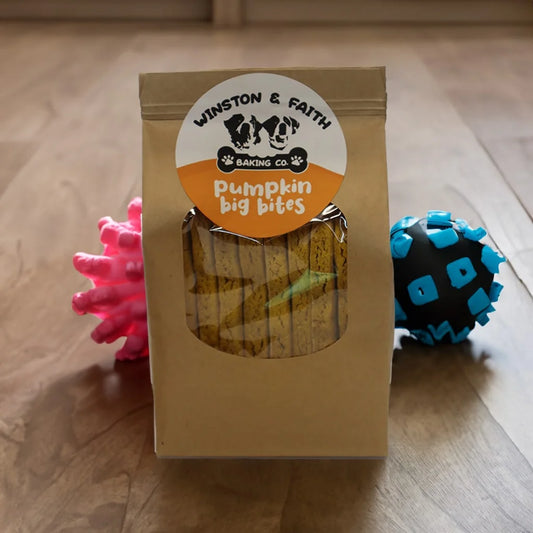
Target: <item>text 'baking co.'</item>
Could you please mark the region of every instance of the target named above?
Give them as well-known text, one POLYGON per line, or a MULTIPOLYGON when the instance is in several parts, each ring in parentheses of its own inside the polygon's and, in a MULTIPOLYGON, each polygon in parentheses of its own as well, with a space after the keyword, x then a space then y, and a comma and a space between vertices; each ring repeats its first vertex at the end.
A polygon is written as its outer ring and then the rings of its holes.
POLYGON ((300 173, 306 170, 308 166, 308 155, 305 149, 298 147, 293 149, 287 154, 277 154, 273 156, 267 156, 263 157, 257 156, 251 156, 247 154, 237 153, 230 147, 224 146, 218 150, 217 157, 217 166, 220 171, 226 173, 230 173, 236 170, 289 170, 294 173, 300 173))

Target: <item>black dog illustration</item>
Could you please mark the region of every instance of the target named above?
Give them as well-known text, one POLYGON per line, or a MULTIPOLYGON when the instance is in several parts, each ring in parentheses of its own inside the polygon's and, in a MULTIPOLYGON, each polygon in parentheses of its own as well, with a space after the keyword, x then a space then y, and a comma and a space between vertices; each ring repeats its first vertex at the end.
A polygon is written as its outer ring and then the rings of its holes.
POLYGON ((277 116, 273 116, 262 123, 262 127, 269 133, 269 143, 271 147, 278 150, 282 150, 287 147, 289 138, 289 136, 295 133, 298 129, 300 125, 298 121, 291 117, 285 116, 281 118, 277 116))
POLYGON ((224 125, 230 134, 233 145, 238 149, 248 149, 253 141, 253 144, 257 144, 260 142, 259 131, 261 129, 261 125, 253 115, 248 122, 242 114, 236 114, 224 121, 224 125))

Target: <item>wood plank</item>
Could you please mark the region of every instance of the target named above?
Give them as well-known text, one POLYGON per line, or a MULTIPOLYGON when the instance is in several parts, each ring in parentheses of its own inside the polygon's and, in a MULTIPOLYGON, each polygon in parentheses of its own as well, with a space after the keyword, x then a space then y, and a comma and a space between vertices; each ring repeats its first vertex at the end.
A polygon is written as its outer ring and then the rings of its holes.
POLYGON ((149 2, 142 0, 131 0, 127 2, 120 0, 78 0, 74 3, 68 0, 27 0, 20 2, 13 0, 0 0, 0 18, 7 19, 19 19, 40 20, 44 19, 77 20, 89 19, 132 20, 168 20, 191 21, 208 21, 211 13, 209 0, 198 0, 191 2, 184 0, 153 0, 149 2))
POLYGON ((442 86, 465 122, 470 127, 515 193, 529 215, 533 215, 533 172, 529 163, 531 158, 531 139, 533 135, 533 96, 531 92, 531 78, 533 74, 533 63, 531 59, 531 40, 529 35, 512 28, 500 31, 499 39, 495 40, 479 28, 473 31, 441 29, 435 32, 430 30, 426 34, 435 36, 430 45, 421 50, 421 55, 429 69, 442 86))
POLYGON ((403 0, 399 3, 392 0, 383 0, 377 3, 370 0, 335 0, 327 2, 323 0, 276 0, 266 3, 259 0, 245 0, 246 21, 254 23, 322 23, 388 23, 392 22, 452 24, 457 23, 496 23, 500 24, 511 23, 519 24, 530 23, 533 19, 533 7, 526 1, 516 0, 504 3, 497 0, 484 1, 482 7, 477 0, 454 2, 439 0, 426 1, 412 0, 403 0))
POLYGON ((488 139, 484 140, 484 146, 506 180, 513 189, 518 199, 529 214, 533 218, 533 136, 532 137, 518 138, 488 139))
POLYGON ((35 150, 37 145, 36 143, 20 142, 0 142, 0 160, 2 164, 0 167, 0 197, 21 168, 31 156, 35 150))
MULTIPOLYGON (((69 24, 53 27, 41 24, 29 25, 32 31, 22 31, 22 37, 16 37, 17 47, 11 52, 0 54, 0 64, 3 69, 10 72, 10 83, 4 83, 0 89, 3 104, 0 109, 0 141, 29 141, 46 134, 46 129, 58 116, 73 116, 84 112, 78 107, 84 104, 79 99, 106 71, 108 67, 121 51, 121 47, 130 37, 123 33, 124 27, 118 26, 112 30, 104 26, 97 34, 85 28, 69 24)), ((3 27, 12 27, 9 23, 3 27)))
POLYGON ((530 86, 533 73, 533 62, 531 58, 531 31, 515 29, 511 27, 506 30, 499 29, 497 38, 482 28, 446 29, 426 29, 423 34, 429 42, 428 46, 420 47, 418 51, 428 69, 444 90, 464 120, 481 139, 493 139, 527 137, 533 135, 533 97, 530 86))
MULTIPOLYGON (((462 196, 483 219, 484 225, 499 248, 507 258, 529 291, 533 294, 533 265, 527 259, 527 251, 533 249, 533 233, 531 219, 473 133, 462 120, 453 106, 445 99, 439 86, 422 66, 412 63, 409 68, 413 76, 396 84, 396 98, 391 91, 391 108, 396 105, 396 112, 389 113, 389 168, 394 181, 394 173, 404 182, 418 183, 420 189, 439 183, 454 189, 457 195, 462 196)), ((441 209, 453 210, 453 206, 443 204, 438 195, 431 202, 431 206, 442 205, 441 209)))

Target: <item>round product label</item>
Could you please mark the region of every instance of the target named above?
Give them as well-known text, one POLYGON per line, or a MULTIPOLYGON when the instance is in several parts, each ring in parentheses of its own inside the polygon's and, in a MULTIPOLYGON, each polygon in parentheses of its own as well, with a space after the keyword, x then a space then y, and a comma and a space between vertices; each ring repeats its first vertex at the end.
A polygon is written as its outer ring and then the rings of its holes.
POLYGON ((346 143, 339 122, 326 102, 314 91, 302 83, 283 75, 264 73, 250 73, 236 76, 213 87, 194 104, 184 120, 176 143, 176 162, 179 178, 186 193, 194 204, 216 224, 231 232, 252 237, 268 237, 283 234, 298 228, 320 213, 333 198, 340 186, 346 169, 346 143))

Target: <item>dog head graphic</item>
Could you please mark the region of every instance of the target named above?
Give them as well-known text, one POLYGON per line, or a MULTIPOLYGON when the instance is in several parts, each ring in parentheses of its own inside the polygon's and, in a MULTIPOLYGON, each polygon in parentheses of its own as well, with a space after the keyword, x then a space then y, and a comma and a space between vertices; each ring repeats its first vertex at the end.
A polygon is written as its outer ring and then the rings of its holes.
POLYGON ((248 122, 242 114, 235 114, 223 122, 229 133, 233 144, 238 149, 249 149, 251 144, 257 144, 260 142, 259 131, 261 129, 261 125, 253 115, 248 122))
POLYGON ((268 132, 269 138, 269 143, 271 147, 278 150, 282 150, 286 148, 288 144, 290 135, 293 135, 298 129, 300 125, 294 118, 287 116, 280 117, 276 116, 273 116, 262 123, 262 127, 268 132))

